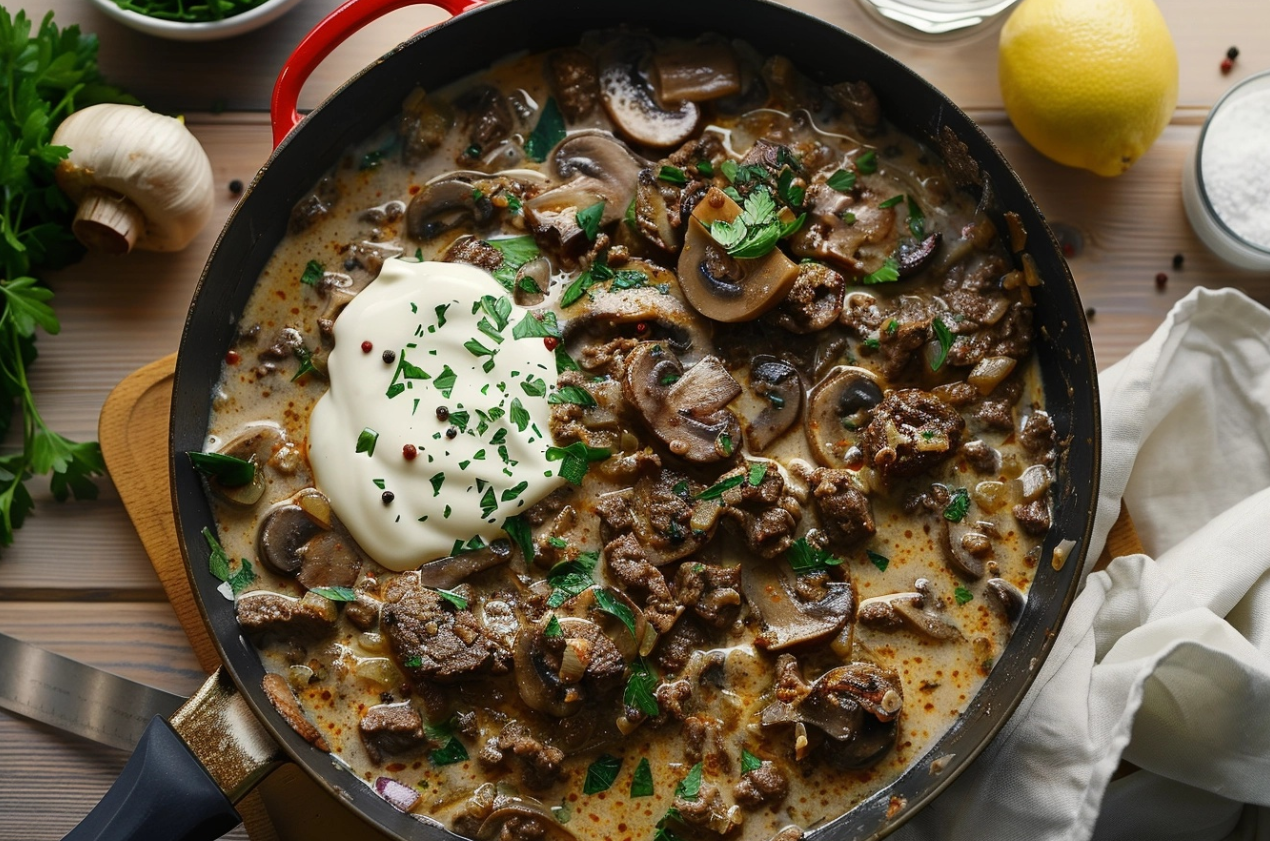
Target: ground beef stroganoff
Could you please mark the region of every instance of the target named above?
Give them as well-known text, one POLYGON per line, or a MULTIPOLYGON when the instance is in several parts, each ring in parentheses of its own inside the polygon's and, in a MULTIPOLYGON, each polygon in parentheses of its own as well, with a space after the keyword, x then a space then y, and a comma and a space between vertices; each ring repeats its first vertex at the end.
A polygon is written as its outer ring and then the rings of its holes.
POLYGON ((260 277, 218 384, 205 454, 193 454, 217 506, 212 563, 269 672, 264 689, 290 725, 398 808, 473 839, 792 839, 841 815, 919 760, 967 706, 1003 649, 1024 606, 1051 516, 1050 486, 1059 448, 1043 403, 1033 350, 1031 289, 1040 282, 1015 216, 978 205, 931 149, 891 128, 869 86, 845 79, 824 87, 801 75, 793 63, 714 36, 686 41, 605 30, 568 49, 513 58, 442 90, 411 93, 398 119, 348 154, 294 207, 288 233, 260 277))

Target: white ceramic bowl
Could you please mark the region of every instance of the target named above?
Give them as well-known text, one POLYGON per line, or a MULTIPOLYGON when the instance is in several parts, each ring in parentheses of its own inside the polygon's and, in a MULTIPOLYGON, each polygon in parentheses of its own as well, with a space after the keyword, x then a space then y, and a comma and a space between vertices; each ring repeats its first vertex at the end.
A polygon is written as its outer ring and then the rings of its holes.
POLYGON ((90 0, 93 4, 109 17, 133 29, 161 38, 184 41, 208 41, 236 36, 263 26, 279 17, 296 5, 301 0, 269 0, 248 11, 219 21, 190 23, 166 20, 152 17, 121 8, 112 0, 90 0))

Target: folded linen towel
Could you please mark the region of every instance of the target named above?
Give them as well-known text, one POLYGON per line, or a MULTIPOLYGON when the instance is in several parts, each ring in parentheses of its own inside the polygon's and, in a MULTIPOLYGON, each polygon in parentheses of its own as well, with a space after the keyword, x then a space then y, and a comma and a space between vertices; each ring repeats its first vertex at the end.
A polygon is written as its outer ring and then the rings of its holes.
POLYGON ((1270 841, 1270 312, 1238 291, 1197 289, 1177 304, 1151 339, 1100 376, 1103 442, 1101 495, 1082 588, 1035 683, 996 739, 946 791, 892 836, 900 841, 1246 841, 1270 841), (1116 558, 1105 570, 1090 574, 1124 498, 1147 553, 1116 558), (1123 759, 1141 769, 1113 779, 1123 759))

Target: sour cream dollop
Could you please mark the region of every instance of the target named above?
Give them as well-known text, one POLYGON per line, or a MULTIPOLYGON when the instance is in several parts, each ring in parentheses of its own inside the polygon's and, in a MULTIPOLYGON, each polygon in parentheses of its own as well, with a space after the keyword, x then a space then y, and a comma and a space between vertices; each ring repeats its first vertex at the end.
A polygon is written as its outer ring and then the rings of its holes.
POLYGON ((550 443, 547 395, 555 383, 555 359, 538 330, 520 339, 513 334, 522 320, 535 317, 515 304, 500 284, 484 270, 461 264, 396 260, 387 261, 380 275, 350 302, 334 323, 335 346, 328 360, 330 387, 311 413, 308 447, 317 485, 330 500, 334 512, 365 551, 381 565, 400 572, 454 552, 457 543, 467 544, 477 535, 488 541, 498 536, 505 521, 537 502, 564 482, 546 456, 550 443))

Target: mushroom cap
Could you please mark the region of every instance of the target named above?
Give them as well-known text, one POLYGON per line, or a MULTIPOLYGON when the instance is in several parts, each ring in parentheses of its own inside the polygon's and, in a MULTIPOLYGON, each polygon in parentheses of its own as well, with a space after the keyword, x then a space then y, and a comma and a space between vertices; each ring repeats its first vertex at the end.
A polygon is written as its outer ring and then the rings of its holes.
POLYGON ((60 188, 77 204, 90 187, 104 188, 127 197, 143 212, 147 225, 134 247, 154 251, 176 251, 185 247, 210 219, 215 199, 211 163, 200 144, 179 119, 154 113, 140 106, 98 104, 72 113, 56 130, 52 143, 70 147, 69 157, 59 165, 54 175, 60 188), (127 143, 129 137, 148 137, 145 144, 127 143))

